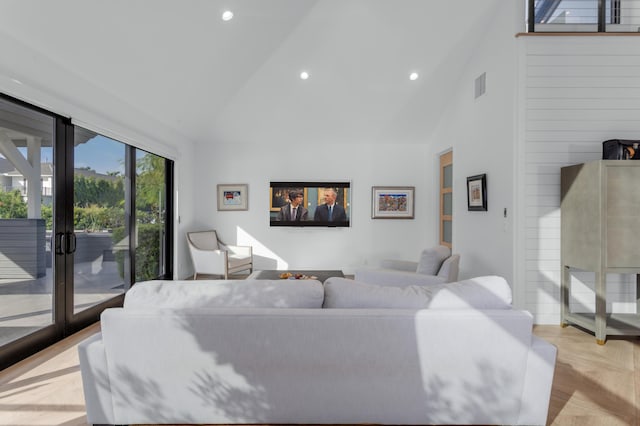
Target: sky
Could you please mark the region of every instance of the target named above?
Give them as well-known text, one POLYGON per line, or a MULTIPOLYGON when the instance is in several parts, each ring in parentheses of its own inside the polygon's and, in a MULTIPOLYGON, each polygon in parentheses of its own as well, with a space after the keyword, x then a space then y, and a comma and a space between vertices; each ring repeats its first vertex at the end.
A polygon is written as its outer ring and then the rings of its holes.
POLYGON ((125 144, 113 140, 99 135, 75 147, 74 156, 75 168, 89 167, 99 173, 105 174, 117 171, 124 175, 125 144))

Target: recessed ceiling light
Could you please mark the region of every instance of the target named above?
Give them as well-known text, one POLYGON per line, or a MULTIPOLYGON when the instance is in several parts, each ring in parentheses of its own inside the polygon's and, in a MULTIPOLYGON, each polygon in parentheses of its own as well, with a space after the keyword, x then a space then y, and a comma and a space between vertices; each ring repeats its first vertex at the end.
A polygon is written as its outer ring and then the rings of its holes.
POLYGON ((234 15, 232 11, 227 10, 222 13, 222 18, 224 21, 228 21, 232 19, 234 15))
POLYGON ((300 78, 303 80, 307 80, 310 76, 310 74, 308 72, 304 71, 300 73, 300 78))
POLYGON ((409 75, 409 79, 412 81, 414 81, 418 79, 419 75, 418 73, 414 72, 413 72, 409 75))

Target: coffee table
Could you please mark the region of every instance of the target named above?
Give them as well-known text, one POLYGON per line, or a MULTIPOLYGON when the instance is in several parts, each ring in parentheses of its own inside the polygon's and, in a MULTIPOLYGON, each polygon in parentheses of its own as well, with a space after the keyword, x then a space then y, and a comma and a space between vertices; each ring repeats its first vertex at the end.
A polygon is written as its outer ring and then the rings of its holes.
POLYGON ((340 277, 344 278, 344 273, 340 270, 262 270, 258 271, 255 271, 246 278, 251 279, 274 280, 281 279, 280 276, 283 273, 288 272, 292 274, 300 274, 308 276, 316 276, 318 281, 322 282, 331 277, 340 277))

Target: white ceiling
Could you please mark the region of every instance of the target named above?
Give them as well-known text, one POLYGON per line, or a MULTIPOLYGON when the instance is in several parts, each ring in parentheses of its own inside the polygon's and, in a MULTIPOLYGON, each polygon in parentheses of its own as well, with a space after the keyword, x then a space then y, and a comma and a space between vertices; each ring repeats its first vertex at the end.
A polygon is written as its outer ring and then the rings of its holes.
POLYGON ((342 142, 379 141, 420 142, 432 131, 461 71, 500 3, 496 0, 103 0, 1 0, 0 5, 0 34, 18 41, 34 55, 43 56, 74 78, 61 78, 45 69, 33 70, 34 75, 11 77, 37 80, 61 95, 81 79, 126 106, 197 142, 253 142, 257 141, 342 142), (227 23, 219 18, 225 9, 233 10, 235 18, 227 23), (303 69, 312 75, 306 82, 298 77, 303 69), (408 76, 414 70, 421 75, 417 81, 409 81, 408 76))

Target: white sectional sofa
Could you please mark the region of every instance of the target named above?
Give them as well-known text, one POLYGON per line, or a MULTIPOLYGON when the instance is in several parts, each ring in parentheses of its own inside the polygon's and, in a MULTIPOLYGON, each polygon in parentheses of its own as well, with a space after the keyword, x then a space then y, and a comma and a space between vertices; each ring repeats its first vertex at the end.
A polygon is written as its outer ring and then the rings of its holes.
POLYGON ((399 288, 391 290, 339 278, 328 279, 323 286, 319 281, 179 281, 138 283, 127 293, 124 308, 107 309, 102 316, 101 333, 84 341, 79 350, 88 421, 93 424, 234 423, 257 424, 546 424, 557 348, 532 335, 532 315, 510 308, 510 294, 499 277, 480 278, 474 293, 473 282, 453 283, 447 288, 399 288), (410 303, 403 307, 404 296, 410 303))

